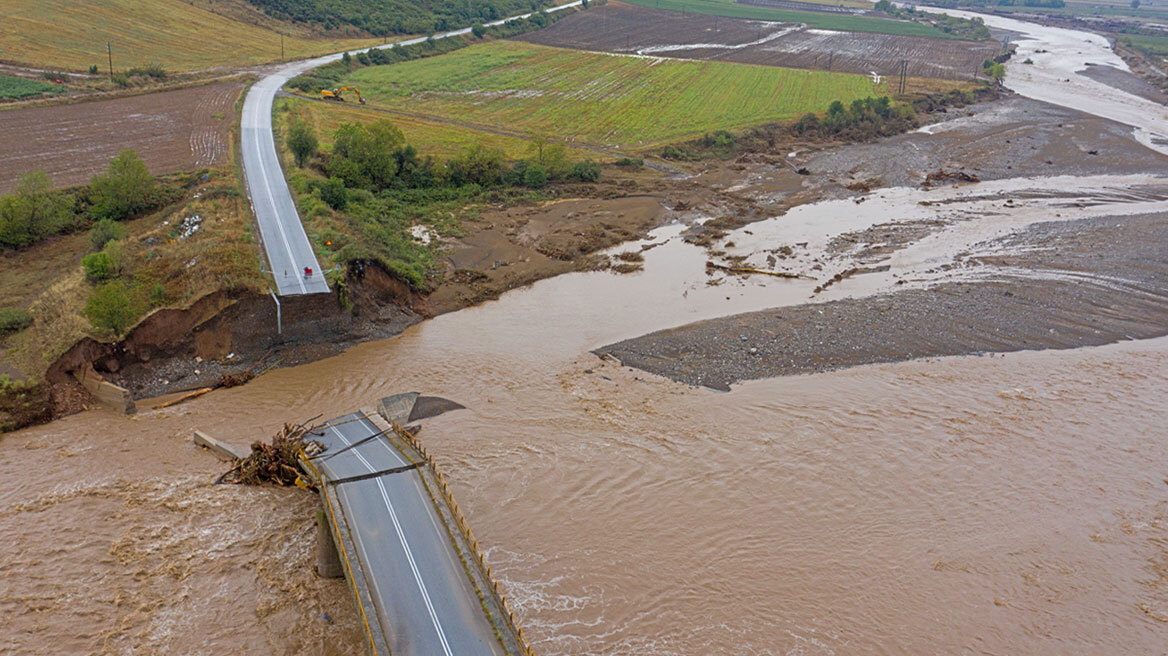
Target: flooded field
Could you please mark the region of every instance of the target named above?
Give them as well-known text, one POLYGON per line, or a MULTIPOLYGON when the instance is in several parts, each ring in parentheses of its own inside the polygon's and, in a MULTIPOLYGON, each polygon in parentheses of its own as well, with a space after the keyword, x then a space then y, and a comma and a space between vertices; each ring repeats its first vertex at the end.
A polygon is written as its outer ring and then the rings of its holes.
MULTIPOLYGON (((392 393, 415 390, 456 400, 469 408, 425 421, 421 437, 442 466, 539 654, 1159 653, 1168 635, 1168 405, 1168 337, 1139 340, 1109 334, 1104 346, 918 359, 735 383, 725 392, 685 385, 591 355, 590 350, 657 331, 754 311, 821 311, 828 304, 886 298, 888 307, 943 285, 1017 285, 1019 279, 1121 287, 1125 295, 1092 296, 1093 312, 1128 320, 1127 296, 1164 308, 1162 243, 1168 193, 1159 155, 1130 141, 1133 129, 1164 134, 1164 121, 1083 102, 1111 121, 1035 110, 1035 102, 1014 99, 901 138, 815 156, 808 165, 826 179, 822 200, 728 232, 708 250, 683 239, 712 216, 680 211, 646 239, 616 247, 643 252, 644 271, 628 275, 600 272, 563 274, 315 363, 271 371, 248 384, 130 417, 95 410, 0 438, 1 611, 6 619, 0 653, 359 653, 361 630, 346 585, 312 574, 314 496, 302 491, 212 485, 225 466, 190 445, 193 428, 240 445, 268 437, 287 421, 340 415, 392 393), (921 180, 959 137, 986 182, 921 188, 921 180), (707 259, 729 263, 739 262, 809 276, 795 280, 707 271, 707 259), (1042 129, 1071 157, 1060 163, 1027 137, 1042 129), (879 174, 885 181, 871 192, 849 192, 844 184, 879 174), (893 147, 906 153, 886 174, 893 147), (941 155, 921 155, 930 139, 941 155)), ((784 165, 742 169, 724 183, 725 194, 768 194, 784 165)), ((907 305, 912 324, 948 329, 939 305, 907 305)), ((1057 58, 1015 78, 1058 86, 1057 58)), ((727 328, 689 349, 742 341, 737 329, 727 328)), ((872 335, 867 313, 851 311, 855 335, 872 335)), ((1083 335, 1103 325, 1075 310, 1083 335)), ((811 334, 805 350, 837 343, 811 334)))

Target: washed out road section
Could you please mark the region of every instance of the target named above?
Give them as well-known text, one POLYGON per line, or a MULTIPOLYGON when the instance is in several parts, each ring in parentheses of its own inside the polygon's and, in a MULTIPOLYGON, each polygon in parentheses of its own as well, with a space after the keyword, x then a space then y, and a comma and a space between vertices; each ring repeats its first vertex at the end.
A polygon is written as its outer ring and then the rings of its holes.
MULTIPOLYGON (((504 653, 455 552, 416 468, 371 478, 336 483, 333 489, 345 514, 355 547, 353 576, 363 576, 374 598, 375 612, 393 654, 427 656, 495 655, 504 653)), ((313 462, 329 482, 407 467, 410 463, 384 438, 366 439, 381 432, 372 422, 354 413, 328 423, 319 438, 328 449, 313 462)))

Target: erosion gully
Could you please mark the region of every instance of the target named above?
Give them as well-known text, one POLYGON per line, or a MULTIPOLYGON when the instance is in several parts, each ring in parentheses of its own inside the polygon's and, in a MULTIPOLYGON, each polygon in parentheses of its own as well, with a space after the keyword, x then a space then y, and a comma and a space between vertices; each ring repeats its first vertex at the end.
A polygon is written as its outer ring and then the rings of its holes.
MULTIPOLYGON (((1168 424, 1168 338, 1073 350, 914 361, 744 383, 725 393, 673 383, 591 356, 589 349, 663 328, 749 310, 881 292, 986 272, 948 265, 954 257, 1035 222, 1167 211, 1164 178, 1102 176, 1014 179, 954 187, 878 190, 858 205, 851 198, 806 206, 731 234, 731 252, 764 267, 776 247, 791 245, 788 269, 824 278, 857 263, 830 246, 836 237, 886 222, 941 218, 928 235, 890 254, 884 269, 816 294, 814 281, 707 276, 705 250, 682 241, 683 224, 666 226, 623 250, 648 247, 642 274, 577 273, 541 282, 488 303, 424 322, 393 339, 360 345, 335 358, 269 373, 248 385, 128 418, 97 410, 5 437, 0 472, 0 524, 10 539, 0 553, 0 608, 7 619, 0 652, 357 653, 362 640, 343 584, 315 579, 310 572, 313 499, 299 491, 213 486, 209 481, 220 466, 188 444, 193 427, 241 444, 268 436, 285 421, 339 415, 391 393, 413 389, 454 399, 470 408, 429 420, 421 436, 451 477, 456 493, 538 652, 552 654, 1153 653, 1168 637, 1168 445, 1162 427, 1168 424), (1003 191, 1020 199, 1006 208, 1003 191)), ((1115 58, 1098 37, 987 16, 1025 34, 1035 65, 1011 64, 1008 78, 1018 92, 1128 122, 1152 146, 1166 125, 1133 97, 1073 75, 1074 61, 1115 58)))

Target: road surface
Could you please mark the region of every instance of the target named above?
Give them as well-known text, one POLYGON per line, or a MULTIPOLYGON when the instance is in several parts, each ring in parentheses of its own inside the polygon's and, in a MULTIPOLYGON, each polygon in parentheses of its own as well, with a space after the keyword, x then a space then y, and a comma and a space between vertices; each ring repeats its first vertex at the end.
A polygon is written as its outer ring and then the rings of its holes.
MULTIPOLYGON (((345 517, 356 553, 349 556, 354 566, 352 576, 362 576, 375 606, 369 622, 377 622, 392 655, 467 656, 505 654, 458 556, 416 468, 371 478, 329 484, 345 517)), ((373 423, 358 413, 330 421, 318 438, 328 449, 311 460, 327 482, 406 467, 409 463, 383 436, 360 442, 380 431, 373 423)))
MULTIPOLYGON (((272 108, 275 95, 284 84, 294 77, 325 64, 341 59, 343 52, 281 65, 258 81, 249 91, 244 103, 241 124, 241 144, 247 189, 259 227, 263 245, 280 295, 327 293, 329 289, 297 211, 277 155, 272 130, 272 108)), ((423 42, 429 37, 420 37, 378 47, 389 48, 423 42)), ((470 27, 435 35, 434 39, 471 33, 470 27)), ((580 0, 548 9, 554 11, 581 5, 580 0)), ((532 15, 528 14, 486 23, 491 26, 532 15)))

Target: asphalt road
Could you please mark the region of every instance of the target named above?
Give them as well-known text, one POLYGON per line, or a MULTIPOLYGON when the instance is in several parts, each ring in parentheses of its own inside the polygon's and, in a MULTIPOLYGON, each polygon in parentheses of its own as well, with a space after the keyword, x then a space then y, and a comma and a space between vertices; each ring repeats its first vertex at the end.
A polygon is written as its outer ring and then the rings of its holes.
MULTIPOLYGON (((244 103, 241 124, 241 141, 244 171, 248 190, 270 267, 276 281, 278 293, 283 296, 300 294, 327 293, 329 289, 297 211, 277 155, 272 130, 272 108, 275 95, 287 81, 309 70, 340 59, 344 52, 282 65, 260 79, 249 91, 244 103), (311 275, 305 275, 306 268, 311 270, 311 275)), ((379 47, 388 48, 424 42, 429 37, 420 37, 379 47)), ((471 33, 470 27, 435 35, 434 39, 471 33)), ((488 27, 517 18, 526 18, 531 13, 487 23, 488 27)), ((577 1, 549 9, 554 11, 582 4, 577 1)))
MULTIPOLYGON (((393 655, 462 656, 505 654, 480 603, 416 469, 378 477, 336 484, 333 489, 348 522, 356 552, 357 575, 363 575, 374 600, 376 615, 393 655)), ((375 425, 356 414, 332 420, 320 439, 328 449, 313 462, 327 479, 334 480, 405 466, 409 463, 382 436, 332 456, 328 455, 379 432, 375 425)))

